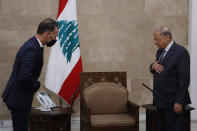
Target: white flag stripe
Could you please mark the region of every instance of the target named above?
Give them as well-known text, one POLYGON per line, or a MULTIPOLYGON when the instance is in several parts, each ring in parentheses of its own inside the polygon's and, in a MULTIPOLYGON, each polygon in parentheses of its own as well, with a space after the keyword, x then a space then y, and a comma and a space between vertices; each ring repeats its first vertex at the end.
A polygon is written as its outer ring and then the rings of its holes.
POLYGON ((65 8, 60 15, 57 20, 57 21, 64 20, 65 20, 65 19, 69 21, 76 20, 77 22, 77 15, 76 17, 77 12, 76 7, 76 0, 68 0, 68 2, 65 8))

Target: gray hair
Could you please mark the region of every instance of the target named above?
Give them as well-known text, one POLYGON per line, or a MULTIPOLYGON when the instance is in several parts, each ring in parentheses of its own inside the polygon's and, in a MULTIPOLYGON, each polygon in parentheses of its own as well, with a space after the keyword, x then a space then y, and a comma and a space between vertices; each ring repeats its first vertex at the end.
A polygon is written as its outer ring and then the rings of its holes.
POLYGON ((170 29, 166 26, 161 26, 160 28, 155 30, 156 31, 160 32, 161 35, 168 35, 172 40, 172 34, 170 29))

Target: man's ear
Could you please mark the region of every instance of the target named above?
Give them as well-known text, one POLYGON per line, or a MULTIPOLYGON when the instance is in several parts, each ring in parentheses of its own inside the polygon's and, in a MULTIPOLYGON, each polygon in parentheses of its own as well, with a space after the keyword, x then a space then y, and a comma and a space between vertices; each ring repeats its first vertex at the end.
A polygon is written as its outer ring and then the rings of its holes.
POLYGON ((50 32, 44 32, 43 35, 46 39, 47 36, 48 38, 50 34, 48 33, 50 32))
POLYGON ((168 35, 164 36, 163 40, 164 39, 165 40, 169 40, 169 36, 168 35))
POLYGON ((166 36, 167 40, 170 40, 170 36, 168 35, 166 36))

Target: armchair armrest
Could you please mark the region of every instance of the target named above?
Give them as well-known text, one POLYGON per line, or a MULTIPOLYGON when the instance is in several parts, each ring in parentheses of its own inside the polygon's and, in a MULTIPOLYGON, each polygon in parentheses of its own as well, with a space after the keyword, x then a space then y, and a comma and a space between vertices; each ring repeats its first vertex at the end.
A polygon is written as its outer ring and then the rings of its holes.
POLYGON ((81 105, 80 109, 81 107, 80 112, 80 119, 83 121, 81 122, 85 122, 83 123, 90 126, 91 124, 90 116, 91 112, 90 114, 91 110, 91 109, 87 107, 86 103, 83 101, 82 103, 81 101, 81 105))
POLYGON ((135 119, 136 123, 139 123, 139 105, 136 104, 130 101, 128 101, 128 113, 132 115, 135 119))

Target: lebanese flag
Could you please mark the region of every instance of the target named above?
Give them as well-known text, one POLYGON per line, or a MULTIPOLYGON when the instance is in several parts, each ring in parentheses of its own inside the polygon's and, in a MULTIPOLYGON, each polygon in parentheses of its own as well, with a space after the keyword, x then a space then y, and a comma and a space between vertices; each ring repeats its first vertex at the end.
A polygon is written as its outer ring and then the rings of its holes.
POLYGON ((82 63, 80 54, 80 50, 78 34, 77 12, 76 11, 76 0, 59 0, 59 8, 57 18, 58 28, 59 32, 56 44, 51 48, 46 75, 45 84, 46 88, 47 88, 64 99, 67 103, 71 104, 71 103, 70 99, 75 92, 76 96, 73 98, 76 99, 80 92, 79 88, 80 80, 80 72, 82 72, 82 63))

